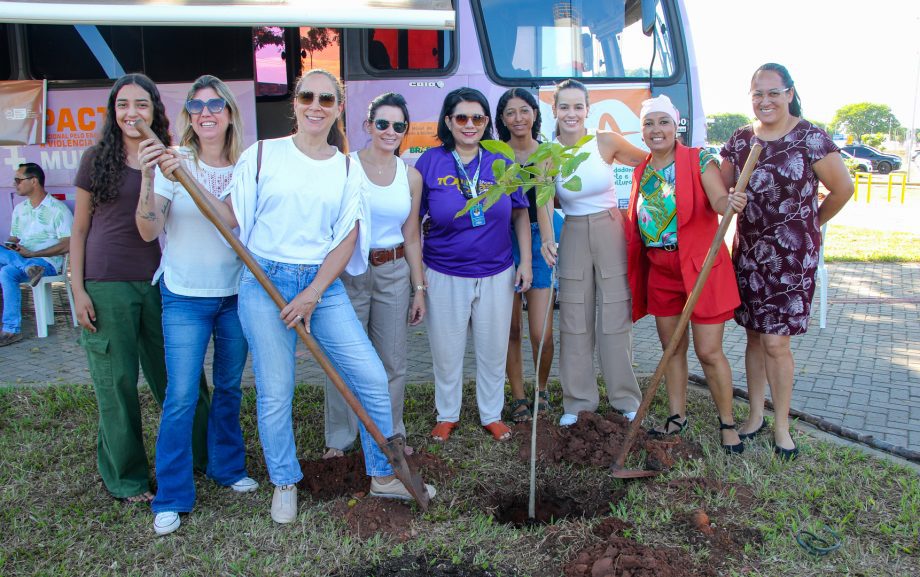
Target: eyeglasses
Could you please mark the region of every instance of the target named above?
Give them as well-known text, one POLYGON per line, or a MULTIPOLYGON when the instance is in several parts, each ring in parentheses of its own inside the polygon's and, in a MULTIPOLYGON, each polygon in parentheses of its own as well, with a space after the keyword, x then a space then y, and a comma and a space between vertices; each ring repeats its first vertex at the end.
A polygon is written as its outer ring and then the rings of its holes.
POLYGON ((778 98, 785 93, 792 89, 788 87, 783 89, 771 89, 765 93, 761 91, 753 91, 749 93, 753 102, 758 102, 763 100, 764 96, 768 96, 770 99, 774 99, 778 98))
POLYGON ((223 111, 227 104, 225 99, 221 98, 216 98, 205 101, 198 99, 191 99, 186 101, 185 106, 186 111, 190 114, 199 114, 203 112, 206 106, 211 114, 218 114, 223 111))
POLYGON ((331 108, 335 106, 337 99, 336 95, 332 93, 315 93, 312 91, 300 91, 297 96, 299 103, 305 106, 309 106, 313 104, 314 98, 318 98, 319 105, 325 108, 331 108))
POLYGON ((471 120, 475 127, 481 127, 487 122, 488 116, 477 114, 470 115, 461 113, 449 116, 456 124, 465 125, 471 120))
POLYGON ((34 176, 29 176, 21 178, 19 177, 15 177, 13 178, 15 185, 17 185, 26 180, 32 179, 33 178, 37 178, 34 176))
POLYGON ((401 134, 405 133, 408 127, 408 122, 391 122, 387 120, 383 119, 376 119, 373 123, 376 129, 380 131, 384 131, 388 129, 392 124, 393 129, 396 133, 401 134))

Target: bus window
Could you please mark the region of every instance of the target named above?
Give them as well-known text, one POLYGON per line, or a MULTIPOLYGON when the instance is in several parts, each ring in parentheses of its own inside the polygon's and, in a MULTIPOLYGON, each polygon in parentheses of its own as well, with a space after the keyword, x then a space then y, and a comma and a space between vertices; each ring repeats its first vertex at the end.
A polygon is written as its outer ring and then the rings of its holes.
POLYGON ((10 50, 8 29, 7 25, 0 24, 0 80, 6 80, 11 79, 12 69, 12 64, 11 60, 12 54, 10 50))
POLYGON ((390 29, 368 29, 367 34, 367 60, 371 70, 379 72, 383 71, 444 70, 450 67, 450 31, 390 29))
POLYGON ((190 81, 205 73, 229 80, 252 78, 252 39, 250 30, 245 28, 195 27, 178 27, 27 25, 27 32, 30 68, 33 77, 51 80, 91 80, 114 79, 127 72, 142 71, 157 82, 190 81))
POLYGON ((495 74, 502 79, 527 78, 564 78, 631 79, 648 78, 654 41, 658 50, 652 75, 658 79, 674 75, 673 52, 664 14, 659 2, 655 38, 646 37, 641 30, 640 0, 615 0, 600 2, 593 0, 473 0, 473 5, 482 21, 488 43, 485 52, 495 74))
POLYGON ((254 61, 256 86, 256 97, 273 97, 286 96, 288 92, 288 77, 284 39, 284 29, 279 27, 255 27, 253 31, 254 61))
POLYGON ((341 30, 333 28, 311 27, 300 27, 300 35, 302 70, 307 71, 314 68, 323 68, 337 77, 341 77, 341 30))

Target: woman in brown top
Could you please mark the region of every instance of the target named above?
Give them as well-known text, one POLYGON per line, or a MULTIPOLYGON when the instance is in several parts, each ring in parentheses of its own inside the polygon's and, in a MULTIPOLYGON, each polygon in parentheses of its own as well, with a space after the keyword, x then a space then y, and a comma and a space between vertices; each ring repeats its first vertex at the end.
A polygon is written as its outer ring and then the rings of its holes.
MULTIPOLYGON (((143 440, 137 385, 139 361, 157 404, 162 405, 167 385, 161 319, 161 299, 158 286, 150 283, 161 259, 158 241, 145 242, 139 235, 134 217, 142 180, 137 158, 138 145, 144 138, 134 125, 142 118, 165 144, 169 144, 168 121, 156 85, 143 74, 128 74, 117 81, 109 94, 106 118, 99 142, 84 154, 75 182, 77 195, 70 249, 72 261, 72 288, 79 322, 83 329, 79 342, 85 347, 99 411, 97 463, 105 485, 114 497, 131 502, 148 502, 153 499, 149 484, 149 471, 143 440)), ((204 381, 196 413, 193 446, 196 469, 206 468, 207 387, 204 381)))

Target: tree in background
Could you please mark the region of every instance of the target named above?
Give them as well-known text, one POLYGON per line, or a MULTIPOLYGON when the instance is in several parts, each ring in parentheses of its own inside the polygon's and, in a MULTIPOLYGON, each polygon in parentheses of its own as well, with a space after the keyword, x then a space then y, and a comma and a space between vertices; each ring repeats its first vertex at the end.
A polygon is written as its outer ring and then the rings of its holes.
POLYGON ((313 53, 324 49, 339 42, 339 30, 333 28, 313 27, 307 29, 306 34, 302 34, 301 39, 301 49, 309 53, 310 57, 310 68, 313 69, 313 53))
POLYGON ((844 106, 837 111, 830 125, 834 132, 839 132, 851 134, 862 142, 863 135, 892 132, 901 128, 901 124, 891 111, 889 105, 869 103, 858 103, 844 106))
POLYGON ((707 117, 707 140, 711 143, 725 143, 729 138, 737 129, 750 124, 750 120, 746 115, 735 113, 719 113, 707 117))

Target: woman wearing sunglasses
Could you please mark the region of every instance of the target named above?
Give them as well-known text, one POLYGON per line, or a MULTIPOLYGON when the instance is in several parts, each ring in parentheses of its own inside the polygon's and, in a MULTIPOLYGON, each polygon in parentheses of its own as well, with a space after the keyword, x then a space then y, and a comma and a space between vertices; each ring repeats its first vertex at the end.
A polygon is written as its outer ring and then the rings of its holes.
POLYGON ((446 441, 458 423, 462 397, 463 363, 468 327, 472 325, 477 366, 476 393, 481 425, 498 441, 507 441, 511 435, 510 429, 500 420, 504 397, 505 366, 514 290, 527 291, 531 283, 530 230, 526 199, 519 189, 510 196, 503 196, 487 211, 478 203, 467 213, 454 218, 470 199, 482 195, 495 181, 492 171, 493 162, 504 157, 485 151, 480 145, 480 140, 493 134, 488 102, 483 94, 472 88, 459 88, 449 93, 444 100, 438 123, 437 134, 442 146, 426 150, 416 164, 424 182, 421 213, 429 217, 423 250, 428 289, 428 332, 433 363, 437 423, 430 435, 436 441, 446 441), (521 265, 515 270, 511 247, 512 221, 521 251, 521 265))
MULTIPOLYGON (((553 113, 556 119, 557 142, 571 147, 589 133, 596 136, 581 149, 591 155, 575 170, 582 186, 575 192, 556 182, 556 194, 566 215, 564 228, 558 249, 562 264, 558 271, 560 279, 560 375, 563 392, 564 413, 559 423, 563 426, 575 424, 579 411, 595 411, 600 403, 594 360, 596 347, 611 406, 631 420, 641 401, 641 393, 632 369, 631 340, 631 305, 626 266, 626 246, 622 214, 618 207, 612 165, 614 161, 634 167, 644 160, 646 154, 617 133, 589 131, 585 125, 589 110, 588 90, 581 82, 569 79, 557 84, 554 96, 553 113)), ((557 244, 551 236, 544 236, 541 252, 549 264, 556 265, 557 244)))
MULTIPOLYGON (((409 114, 405 99, 399 94, 387 93, 379 96, 370 103, 364 127, 371 139, 366 148, 350 154, 353 170, 361 174, 362 186, 370 211, 369 266, 364 273, 354 275, 344 272, 341 277, 352 304, 386 370, 392 411, 393 432, 406 435, 403 414, 407 359, 408 326, 418 325, 425 316, 424 276, 422 271, 419 214, 422 182, 418 171, 406 165, 398 155, 404 137, 409 127, 409 114)), ((357 436, 357 419, 336 388, 327 379, 325 401, 325 458, 341 457, 357 436)), ((406 446, 407 455, 412 453, 411 447, 406 446)))
MULTIPOLYGON (((249 249, 288 303, 279 314, 277 307, 249 270, 243 270, 239 295, 239 315, 252 355, 256 384, 259 431, 270 479, 275 486, 271 510, 272 519, 280 524, 294 522, 297 512, 297 483, 303 476, 297 458, 292 419, 295 372, 296 324, 304 323, 385 437, 393 433, 387 373, 355 313, 339 275, 343 272, 358 276, 366 269, 370 234, 363 224, 367 219, 365 198, 362 192, 362 171, 351 165, 343 152, 346 145, 341 126, 344 90, 337 78, 325 70, 313 69, 297 82, 293 107, 297 128, 292 136, 265 141, 246 150, 235 168, 230 187, 233 211, 231 223, 240 227, 240 240, 249 249)), ((389 462, 363 426, 359 426, 366 471, 372 477, 371 496, 410 499, 408 491, 395 476, 389 462)), ((430 498, 435 496, 434 487, 427 487, 430 498)))
MULTIPOLYGON (((75 181, 77 194, 70 249, 72 257, 72 287, 78 320, 83 329, 79 340, 85 348, 99 411, 98 468, 106 487, 114 497, 133 503, 151 501, 148 464, 144 445, 137 385, 139 363, 156 401, 162 405, 167 387, 160 290, 149 282, 160 264, 161 252, 157 240, 145 240, 139 233, 134 220, 146 168, 137 156, 143 137, 134 124, 142 118, 165 144, 169 142, 168 119, 156 85, 143 74, 128 74, 117 80, 110 93, 100 141, 83 156, 75 181)), ((207 386, 193 388, 192 397, 200 399, 190 435, 185 439, 192 451, 195 469, 203 470, 207 464, 206 432, 208 405, 207 386)))
POLYGON ((212 224, 202 215, 183 186, 167 177, 181 164, 214 198, 222 197, 232 177, 233 168, 242 151, 242 118, 230 87, 217 78, 206 74, 194 81, 178 120, 180 147, 168 151, 151 139, 141 143, 137 157, 145 170, 135 220, 142 238, 152 241, 165 231, 165 248, 154 281, 160 283, 168 385, 157 442, 156 467, 158 491, 153 503, 155 533, 165 535, 180 527, 179 513, 190 512, 196 503, 190 440, 200 374, 210 340, 214 341, 213 388, 208 427, 209 464, 206 474, 216 482, 240 493, 255 491, 259 485, 246 474, 245 449, 240 425, 241 379, 248 350, 237 312, 237 296, 242 264, 232 249, 221 241, 212 224))

